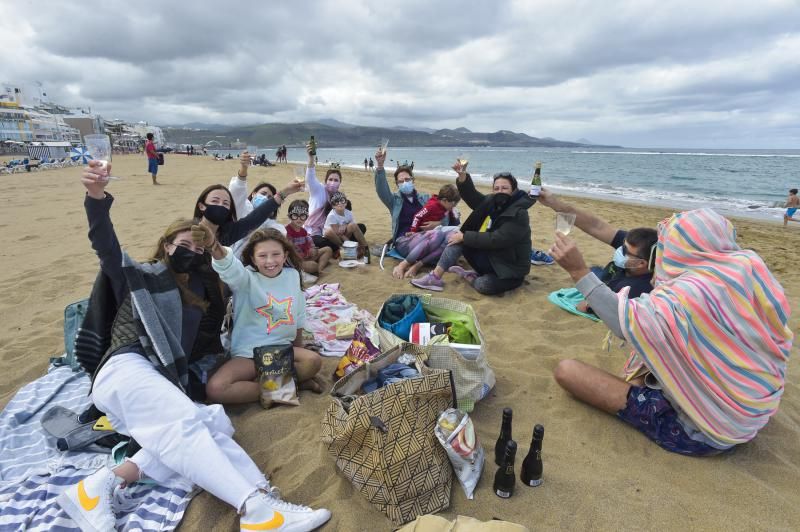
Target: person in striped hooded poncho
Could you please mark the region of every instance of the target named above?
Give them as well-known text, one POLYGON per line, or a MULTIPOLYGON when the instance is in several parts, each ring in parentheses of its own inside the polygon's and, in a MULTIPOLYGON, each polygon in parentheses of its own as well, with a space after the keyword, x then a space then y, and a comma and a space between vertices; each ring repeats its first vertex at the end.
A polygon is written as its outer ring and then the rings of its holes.
POLYGON ((577 398, 615 415, 638 429, 666 450, 688 455, 713 455, 753 439, 777 410, 784 388, 786 366, 794 336, 788 325, 790 309, 783 289, 756 252, 739 248, 732 222, 708 208, 677 214, 659 224, 653 292, 629 300, 625 293, 615 294, 590 273, 572 240, 557 234, 552 250, 554 258, 572 277, 595 311, 615 335, 626 340, 634 350, 624 367, 625 380, 576 360, 562 360, 554 371, 557 382, 577 398))

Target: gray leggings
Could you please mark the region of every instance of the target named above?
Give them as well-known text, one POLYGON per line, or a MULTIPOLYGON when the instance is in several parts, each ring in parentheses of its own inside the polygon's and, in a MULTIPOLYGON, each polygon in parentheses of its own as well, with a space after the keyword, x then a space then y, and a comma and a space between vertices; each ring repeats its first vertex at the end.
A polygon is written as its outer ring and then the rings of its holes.
MULTIPOLYGON (((501 279, 493 272, 480 275, 473 281, 472 286, 478 292, 485 295, 496 295, 517 288, 523 284, 524 279, 501 279)), ((452 266, 454 266, 462 255, 464 250, 463 244, 452 245, 446 246, 437 265, 446 272, 452 266)))

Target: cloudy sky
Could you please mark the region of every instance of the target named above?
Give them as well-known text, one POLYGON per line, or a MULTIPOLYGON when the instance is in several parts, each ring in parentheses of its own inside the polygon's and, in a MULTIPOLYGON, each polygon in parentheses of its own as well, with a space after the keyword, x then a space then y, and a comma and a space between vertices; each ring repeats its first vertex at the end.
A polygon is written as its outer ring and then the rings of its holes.
POLYGON ((0 0, 0 82, 42 81, 51 99, 61 104, 89 106, 107 118, 142 120, 157 124, 298 122, 328 117, 355 124, 382 126, 467 127, 475 131, 513 130, 536 136, 640 147, 800 148, 800 3, 796 0, 552 1, 353 0, 274 2, 212 1, 145 3, 114 0, 87 0, 78 4, 64 1, 0 0))

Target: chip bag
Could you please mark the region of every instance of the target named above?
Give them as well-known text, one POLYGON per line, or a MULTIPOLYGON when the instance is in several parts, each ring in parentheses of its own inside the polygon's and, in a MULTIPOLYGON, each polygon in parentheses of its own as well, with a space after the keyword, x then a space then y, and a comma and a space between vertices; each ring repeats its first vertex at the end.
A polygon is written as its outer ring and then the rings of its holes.
POLYGON ((294 377, 294 354, 292 345, 281 345, 279 346, 262 346, 254 349, 254 357, 260 390, 260 402, 263 408, 267 409, 275 404, 300 405, 294 377))
POLYGON ((350 373, 364 363, 372 360, 380 354, 380 351, 371 341, 364 325, 360 323, 356 328, 354 333, 352 342, 345 353, 340 360, 335 373, 335 378, 341 378, 350 373))
POLYGON ((473 494, 482 472, 485 455, 484 450, 478 442, 473 423, 467 414, 454 408, 449 408, 440 414, 435 429, 436 437, 444 448, 459 481, 468 499, 473 499, 473 494))

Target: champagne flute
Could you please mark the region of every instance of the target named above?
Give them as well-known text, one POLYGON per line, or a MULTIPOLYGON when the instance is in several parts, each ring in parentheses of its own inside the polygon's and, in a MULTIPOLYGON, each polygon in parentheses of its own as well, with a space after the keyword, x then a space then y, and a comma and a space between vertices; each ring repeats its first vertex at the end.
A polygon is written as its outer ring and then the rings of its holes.
POLYGON ((559 232, 566 236, 570 233, 572 228, 573 228, 576 217, 576 214, 572 213, 558 212, 556 214, 556 232, 559 232))
POLYGON ((257 146, 247 146, 247 151, 250 156, 251 164, 254 159, 255 159, 258 148, 257 146))
MULTIPOLYGON (((102 134, 92 134, 84 136, 84 143, 89 154, 92 159, 100 162, 107 174, 107 164, 112 161, 112 154, 111 143, 108 135, 102 134)), ((107 179, 119 179, 118 177, 107 175, 107 179)))
POLYGON ((382 138, 380 143, 380 147, 379 148, 381 153, 384 155, 386 154, 389 143, 389 139, 387 138, 382 138))

